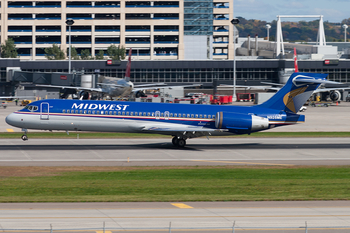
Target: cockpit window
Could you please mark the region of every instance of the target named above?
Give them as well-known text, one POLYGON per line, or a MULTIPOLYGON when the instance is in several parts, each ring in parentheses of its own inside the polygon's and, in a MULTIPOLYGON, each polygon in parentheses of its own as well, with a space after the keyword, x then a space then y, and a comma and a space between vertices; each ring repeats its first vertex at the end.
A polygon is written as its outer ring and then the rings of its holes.
POLYGON ((38 110, 38 106, 28 105, 23 109, 29 109, 27 110, 34 112, 32 111, 37 111, 38 110))

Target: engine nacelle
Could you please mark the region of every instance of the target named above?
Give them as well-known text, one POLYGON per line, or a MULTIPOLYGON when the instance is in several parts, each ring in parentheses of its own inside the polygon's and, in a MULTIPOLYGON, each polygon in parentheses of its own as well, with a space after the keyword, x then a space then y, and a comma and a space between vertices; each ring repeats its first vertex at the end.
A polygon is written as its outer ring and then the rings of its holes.
POLYGON ((85 91, 80 91, 79 94, 79 99, 83 98, 81 99, 85 100, 87 100, 91 97, 90 96, 89 92, 85 91))
POLYGON ((142 91, 138 91, 135 93, 135 97, 138 98, 143 97, 147 97, 147 95, 142 91))
POLYGON ((244 131, 257 131, 261 130, 266 129, 269 127, 269 120, 266 118, 253 115, 235 113, 227 112, 217 112, 216 116, 215 123, 216 128, 221 129, 237 130, 244 131))
POLYGON ((330 98, 333 102, 337 102, 341 100, 341 94, 338 90, 334 90, 332 91, 331 91, 329 96, 330 98))

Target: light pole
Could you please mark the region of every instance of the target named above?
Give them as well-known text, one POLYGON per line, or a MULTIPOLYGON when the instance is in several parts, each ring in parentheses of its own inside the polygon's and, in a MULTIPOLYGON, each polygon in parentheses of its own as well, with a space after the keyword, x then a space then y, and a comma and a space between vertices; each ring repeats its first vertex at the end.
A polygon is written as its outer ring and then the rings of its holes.
POLYGON ((347 42, 347 30, 348 26, 345 24, 342 25, 342 26, 344 29, 344 42, 347 42))
POLYGON ((71 27, 74 23, 74 20, 70 19, 69 19, 65 21, 67 22, 66 23, 69 27, 69 64, 68 73, 71 73, 71 27))
POLYGON ((269 41, 269 30, 271 27, 271 25, 270 24, 266 24, 266 26, 265 26, 267 30, 267 41, 269 41))
POLYGON ((235 34, 236 29, 235 25, 239 23, 240 22, 238 18, 233 18, 231 21, 231 22, 233 25, 233 37, 234 53, 233 70, 233 91, 232 102, 235 101, 236 101, 236 51, 235 47, 236 41, 236 32, 235 34))

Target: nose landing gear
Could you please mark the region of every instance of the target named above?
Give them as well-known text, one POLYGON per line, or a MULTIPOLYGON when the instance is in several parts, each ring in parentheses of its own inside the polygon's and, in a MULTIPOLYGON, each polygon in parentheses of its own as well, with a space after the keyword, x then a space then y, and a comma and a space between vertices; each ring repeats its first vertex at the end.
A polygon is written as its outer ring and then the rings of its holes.
POLYGON ((27 129, 22 128, 24 129, 21 130, 24 131, 24 135, 21 136, 21 139, 24 141, 28 140, 27 133, 27 129))
POLYGON ((173 145, 178 147, 182 148, 186 146, 186 139, 182 138, 178 138, 177 136, 174 136, 172 140, 173 145))

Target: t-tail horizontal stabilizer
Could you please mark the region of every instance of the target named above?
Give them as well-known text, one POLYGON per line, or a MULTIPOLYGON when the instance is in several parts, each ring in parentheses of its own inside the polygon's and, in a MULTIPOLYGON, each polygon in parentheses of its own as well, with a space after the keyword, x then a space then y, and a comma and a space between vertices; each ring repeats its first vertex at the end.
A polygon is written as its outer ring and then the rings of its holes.
POLYGON ((273 96, 268 100, 260 105, 257 106, 271 109, 280 110, 292 113, 297 113, 300 109, 310 97, 313 93, 320 85, 320 84, 327 83, 335 84, 336 82, 326 80, 327 74, 313 73, 293 73, 286 84, 273 96))

